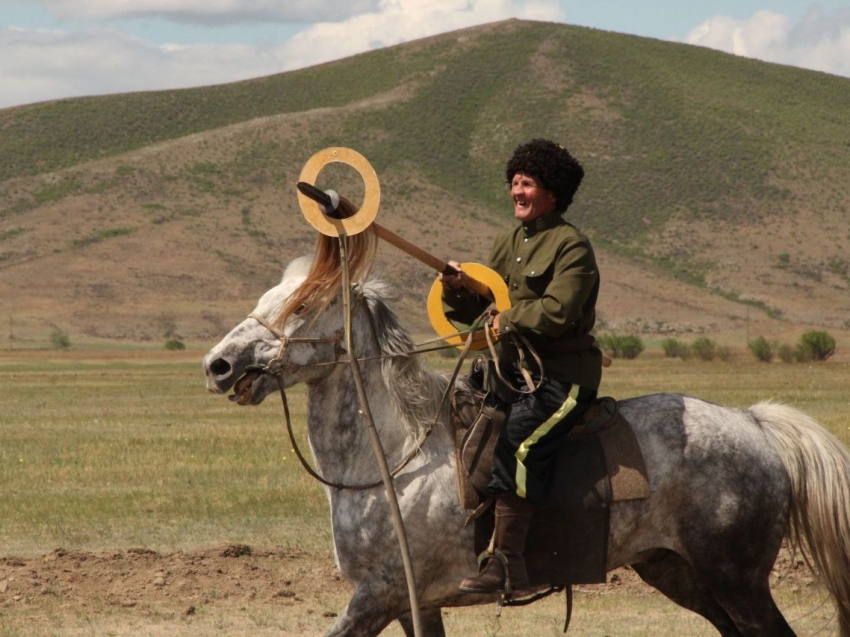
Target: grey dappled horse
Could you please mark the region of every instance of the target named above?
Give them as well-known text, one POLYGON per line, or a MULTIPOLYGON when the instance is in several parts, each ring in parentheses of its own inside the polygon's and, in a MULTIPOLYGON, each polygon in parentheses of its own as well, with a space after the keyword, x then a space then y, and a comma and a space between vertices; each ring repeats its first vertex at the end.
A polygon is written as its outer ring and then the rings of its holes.
MULTIPOLYGON (((633 426, 645 456, 652 492, 647 500, 618 502, 612 505, 608 570, 630 564, 643 579, 675 602, 707 618, 722 635, 794 635, 769 593, 769 575, 784 536, 806 549, 836 604, 840 635, 850 637, 850 456, 835 438, 803 413, 779 404, 760 403, 746 410, 728 408, 683 395, 659 394, 620 401, 620 409, 633 426)), ((325 310, 289 318, 282 329, 287 345, 254 318, 243 320, 203 360, 209 390, 221 394, 233 389, 241 404, 257 404, 279 388, 274 378, 253 370, 279 355, 284 385, 307 383, 309 441, 318 471, 328 480, 352 485, 381 481, 359 408, 351 371, 345 360, 341 346, 343 317, 339 293, 325 310)), ((457 582, 477 568, 471 528, 463 526, 467 515, 459 503, 451 438, 444 419, 394 482, 408 535, 425 629, 429 635, 444 635, 440 608, 493 602, 495 597, 460 593, 457 582)), ((435 415, 448 379, 409 354, 413 342, 386 304, 387 288, 377 281, 356 286, 357 301, 352 320, 353 341, 361 366, 372 413, 391 467, 413 450, 418 435, 435 415)), ((353 596, 330 630, 329 635, 376 635, 397 618, 409 636, 413 633, 405 575, 384 489, 380 486, 364 491, 328 489, 335 558, 341 575, 355 587, 353 596)), ((289 265, 280 284, 263 295, 254 313, 272 322, 282 303, 306 278, 311 260, 300 259, 289 265)))

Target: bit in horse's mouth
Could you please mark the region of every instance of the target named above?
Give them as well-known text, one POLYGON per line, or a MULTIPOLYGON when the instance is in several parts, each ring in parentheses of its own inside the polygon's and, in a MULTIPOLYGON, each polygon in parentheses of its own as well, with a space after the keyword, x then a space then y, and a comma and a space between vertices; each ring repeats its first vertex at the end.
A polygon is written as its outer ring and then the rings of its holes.
POLYGON ((244 405, 251 404, 252 400, 252 390, 254 382, 263 374, 256 371, 250 371, 241 377, 236 383, 234 387, 234 393, 227 398, 233 401, 240 405, 244 405))

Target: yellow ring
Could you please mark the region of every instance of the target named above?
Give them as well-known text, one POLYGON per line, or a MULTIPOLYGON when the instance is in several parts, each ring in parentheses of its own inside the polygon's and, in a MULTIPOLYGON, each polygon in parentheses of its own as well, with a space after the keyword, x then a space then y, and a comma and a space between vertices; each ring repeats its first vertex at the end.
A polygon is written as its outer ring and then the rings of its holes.
POLYGON ((297 193, 299 205, 306 220, 321 233, 328 236, 353 235, 360 233, 370 226, 376 218, 380 202, 380 187, 376 173, 366 158, 352 149, 341 147, 329 147, 314 154, 305 164, 299 177, 299 181, 315 185, 319 173, 327 164, 339 162, 349 165, 359 173, 364 183, 364 200, 358 212, 347 219, 334 219, 325 215, 317 203, 299 191, 297 193))
MULTIPOLYGON (((446 316, 442 299, 443 286, 439 279, 433 283, 427 299, 427 306, 429 318, 433 328, 446 342, 459 348, 463 348, 469 334, 457 335, 458 329, 446 316)), ((500 312, 509 309, 511 305, 508 288, 502 277, 492 269, 477 263, 463 263, 461 267, 469 276, 485 284, 493 293, 496 307, 500 312)), ((482 331, 478 331, 473 334, 473 341, 469 349, 476 350, 486 349, 487 345, 486 337, 482 331)))

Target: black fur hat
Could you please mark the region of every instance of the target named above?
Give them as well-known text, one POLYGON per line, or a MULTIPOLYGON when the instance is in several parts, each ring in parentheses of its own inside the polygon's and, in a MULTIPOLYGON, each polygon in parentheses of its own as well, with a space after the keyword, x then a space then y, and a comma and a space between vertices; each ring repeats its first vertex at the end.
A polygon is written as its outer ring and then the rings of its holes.
POLYGON ((544 187, 555 195, 557 200, 556 209, 563 213, 572 202, 574 194, 578 189, 584 175, 584 171, 580 163, 563 147, 551 141, 543 139, 534 139, 529 142, 516 148, 506 167, 507 184, 511 184, 514 175, 520 171, 538 179, 544 187))

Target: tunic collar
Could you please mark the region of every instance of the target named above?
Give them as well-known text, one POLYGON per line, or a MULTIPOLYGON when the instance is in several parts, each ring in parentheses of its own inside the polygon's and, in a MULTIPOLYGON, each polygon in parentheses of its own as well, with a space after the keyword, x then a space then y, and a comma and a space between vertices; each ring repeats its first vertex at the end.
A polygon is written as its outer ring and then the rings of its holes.
POLYGON ((561 213, 557 211, 553 211, 544 216, 522 224, 523 231, 526 236, 532 236, 539 232, 553 228, 567 223, 563 218, 561 213))

